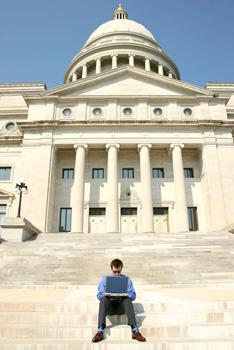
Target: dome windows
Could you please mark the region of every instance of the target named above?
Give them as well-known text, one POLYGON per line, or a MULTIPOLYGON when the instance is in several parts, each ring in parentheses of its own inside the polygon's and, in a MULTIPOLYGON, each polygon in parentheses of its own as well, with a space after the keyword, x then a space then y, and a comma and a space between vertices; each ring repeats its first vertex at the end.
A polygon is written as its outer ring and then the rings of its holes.
POLYGON ((65 108, 62 113, 64 113, 62 114, 66 117, 70 117, 72 113, 71 109, 69 108, 65 108))
POLYGON ((133 113, 131 108, 127 107, 128 108, 124 108, 123 111, 123 112, 126 117, 131 117, 133 113))
POLYGON ((96 117, 101 117, 103 113, 102 109, 98 107, 96 108, 94 108, 93 111, 93 115, 96 117))
POLYGON ((163 112, 162 109, 157 107, 158 108, 155 108, 153 112, 155 116, 160 117, 158 116, 162 116, 163 112))
POLYGON ((16 125, 12 122, 8 123, 6 126, 6 130, 9 132, 14 131, 16 127, 16 125))
POLYGON ((191 117, 193 113, 191 108, 185 108, 183 111, 185 116, 187 117, 191 117))

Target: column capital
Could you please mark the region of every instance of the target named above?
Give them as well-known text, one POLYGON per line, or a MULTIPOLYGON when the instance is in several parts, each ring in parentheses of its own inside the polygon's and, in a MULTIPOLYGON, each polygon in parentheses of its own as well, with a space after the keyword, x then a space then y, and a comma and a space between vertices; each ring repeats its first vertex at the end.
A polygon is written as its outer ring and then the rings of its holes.
POLYGON ((151 61, 151 58, 149 58, 145 57, 144 60, 145 61, 151 61))
POLYGON ((118 54, 112 54, 111 57, 118 57, 118 54))
POLYGON ((135 57, 137 55, 133 54, 128 54, 128 57, 135 57))
POLYGON ((171 144, 170 147, 171 151, 172 150, 176 147, 180 147, 182 150, 184 148, 184 144, 171 144))
POLYGON ((105 146, 107 151, 110 147, 115 147, 119 152, 120 145, 118 144, 106 144, 105 146))
POLYGON ((141 149, 141 148, 146 147, 150 150, 152 148, 152 144, 138 144, 137 147, 139 152, 141 149))
POLYGON ((86 144, 74 144, 73 146, 77 152, 78 147, 79 148, 84 148, 84 149, 87 153, 88 147, 88 145, 86 144))
POLYGON ((99 61, 101 62, 102 61, 102 57, 99 57, 95 59, 96 62, 99 61))

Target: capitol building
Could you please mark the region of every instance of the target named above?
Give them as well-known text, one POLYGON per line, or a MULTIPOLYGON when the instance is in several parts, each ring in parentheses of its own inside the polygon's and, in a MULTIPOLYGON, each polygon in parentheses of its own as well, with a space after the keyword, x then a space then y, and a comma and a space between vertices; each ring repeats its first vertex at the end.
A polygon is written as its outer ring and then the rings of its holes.
POLYGON ((45 83, 0 83, 0 215, 2 239, 15 239, 23 225, 32 233, 104 233, 130 233, 134 234, 197 231, 218 231, 234 225, 234 145, 233 141, 234 121, 234 83, 208 82, 203 88, 181 81, 179 69, 170 57, 144 26, 128 18, 128 14, 120 5, 113 15, 113 19, 101 25, 90 36, 82 48, 72 60, 65 73, 63 85, 47 90, 45 83), (28 194, 21 193, 21 212, 18 218, 19 195, 15 184, 27 186, 28 194))

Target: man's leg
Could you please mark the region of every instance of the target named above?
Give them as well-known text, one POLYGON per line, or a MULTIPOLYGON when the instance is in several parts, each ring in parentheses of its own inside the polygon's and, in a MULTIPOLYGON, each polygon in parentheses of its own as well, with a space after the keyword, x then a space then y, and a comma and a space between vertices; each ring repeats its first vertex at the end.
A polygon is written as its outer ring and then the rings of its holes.
POLYGON ((102 297, 104 298, 101 298, 99 305, 98 323, 98 327, 103 326, 104 329, 106 325, 106 317, 108 310, 109 305, 109 301, 107 297, 102 297))
POLYGON ((98 330, 95 336, 93 337, 92 342, 98 342, 102 340, 103 340, 104 336, 103 335, 103 330, 106 326, 106 316, 110 307, 109 299, 106 297, 104 297, 100 299, 99 307, 98 322, 98 330))
POLYGON ((136 320, 135 313, 132 302, 129 298, 124 298, 122 302, 123 307, 124 305, 125 312, 127 316, 128 320, 128 325, 130 325, 132 329, 132 339, 134 339, 140 341, 146 341, 146 340, 138 330, 136 320))
POLYGON ((135 326, 137 325, 136 320, 135 313, 132 302, 129 298, 123 298, 122 303, 123 306, 128 319, 128 325, 135 326))

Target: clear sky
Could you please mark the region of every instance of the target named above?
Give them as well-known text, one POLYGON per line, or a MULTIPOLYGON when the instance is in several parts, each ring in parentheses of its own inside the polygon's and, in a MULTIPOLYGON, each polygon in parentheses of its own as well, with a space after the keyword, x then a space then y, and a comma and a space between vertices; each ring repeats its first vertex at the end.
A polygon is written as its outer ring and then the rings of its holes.
POLYGON ((203 87, 207 81, 224 82, 234 82, 234 0, 121 0, 6 0, 0 0, 0 83, 15 82, 45 82, 48 89, 62 84, 65 70, 75 55, 79 52, 90 35, 97 27, 113 18, 113 13, 121 2, 123 8, 128 12, 129 18, 144 25, 154 36, 156 40, 178 66, 183 81, 203 87))

